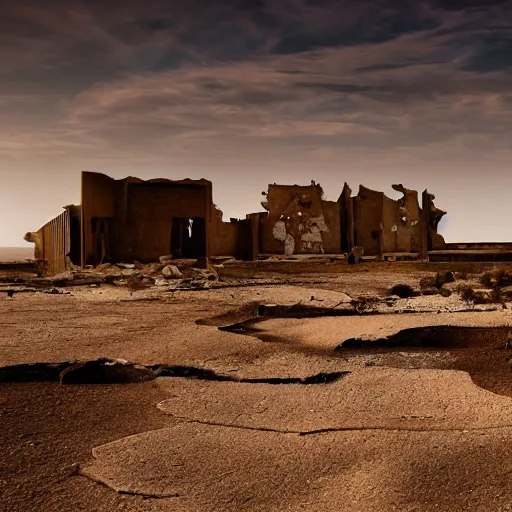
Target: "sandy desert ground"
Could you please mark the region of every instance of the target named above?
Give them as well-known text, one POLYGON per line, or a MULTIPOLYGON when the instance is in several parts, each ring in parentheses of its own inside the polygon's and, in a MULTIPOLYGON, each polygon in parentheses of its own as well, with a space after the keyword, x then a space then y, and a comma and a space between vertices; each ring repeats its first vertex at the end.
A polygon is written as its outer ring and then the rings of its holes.
MULTIPOLYGON (((427 296, 398 300, 378 314, 282 315, 254 318, 257 304, 347 309, 352 297, 367 294, 384 296, 390 285, 402 282, 416 286, 421 277, 445 267, 399 263, 342 268, 339 264, 258 263, 226 267, 221 273, 225 280, 244 277, 253 283, 207 290, 169 291, 153 288, 136 291, 110 285, 68 288, 69 294, 22 293, 0 296, 0 398, 3 433, 0 454, 0 509, 10 511, 287 511, 467 511, 512 510, 512 385, 507 338, 512 330, 511 304, 476 308, 455 297, 427 296), (98 384, 86 383, 61 384, 37 373, 31 363, 95 360, 101 357, 137 362, 141 371, 165 365, 167 375, 139 382, 98 384), (20 375, 32 367, 30 382, 10 382, 6 375, 20 375), (365 340, 361 349, 350 349, 348 340, 365 340), (279 284, 262 284, 263 277, 281 277, 279 284)), ((480 272, 486 265, 472 265, 462 270, 480 272)))
POLYGON ((19 261, 28 259, 32 259, 34 256, 34 250, 33 246, 28 246, 26 247, 0 247, 0 261, 19 261))

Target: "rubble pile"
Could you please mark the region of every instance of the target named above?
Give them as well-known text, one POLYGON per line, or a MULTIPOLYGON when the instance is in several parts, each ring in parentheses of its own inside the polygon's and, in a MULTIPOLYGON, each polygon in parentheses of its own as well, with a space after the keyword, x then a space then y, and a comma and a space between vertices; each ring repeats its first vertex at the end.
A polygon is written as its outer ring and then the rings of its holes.
POLYGON ((133 291, 157 287, 167 290, 188 290, 209 289, 214 284, 222 284, 218 274, 218 269, 223 268, 224 262, 237 261, 232 258, 220 258, 220 263, 217 259, 213 261, 207 258, 193 259, 172 259, 172 256, 162 256, 159 262, 144 264, 138 262, 128 263, 104 263, 95 267, 89 266, 84 269, 73 268, 57 275, 43 277, 28 274, 9 281, 9 289, 13 288, 15 292, 26 291, 43 291, 47 293, 60 293, 58 289, 77 286, 99 286, 103 284, 128 287, 133 291))

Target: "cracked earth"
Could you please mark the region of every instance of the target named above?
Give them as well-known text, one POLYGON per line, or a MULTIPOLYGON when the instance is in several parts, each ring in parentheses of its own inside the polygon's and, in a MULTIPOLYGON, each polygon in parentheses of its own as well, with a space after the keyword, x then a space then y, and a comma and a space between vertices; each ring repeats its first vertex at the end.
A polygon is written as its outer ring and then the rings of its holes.
MULTIPOLYGON (((512 510, 512 384, 508 343, 512 325, 512 311, 506 307, 467 310, 453 298, 424 298, 408 299, 371 314, 348 314, 353 276, 330 276, 329 285, 301 284, 169 293, 142 291, 130 294, 127 290, 109 287, 75 290, 69 295, 24 294, 0 300, 0 401, 3 432, 0 459, 0 509, 11 511, 255 511, 512 510)), ((374 293, 375 281, 396 282, 396 276, 374 274, 357 280, 358 289, 374 293)), ((416 276, 401 276, 401 281, 418 280, 416 276)))

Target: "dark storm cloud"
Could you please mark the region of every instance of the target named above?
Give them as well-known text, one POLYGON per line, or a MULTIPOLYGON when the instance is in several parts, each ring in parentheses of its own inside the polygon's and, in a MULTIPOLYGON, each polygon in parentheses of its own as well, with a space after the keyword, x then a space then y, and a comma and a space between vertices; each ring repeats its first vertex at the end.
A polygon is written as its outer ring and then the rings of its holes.
MULTIPOLYGON (((187 64, 202 65, 206 61, 239 61, 274 54, 298 54, 321 49, 383 43, 407 34, 435 30, 464 30, 464 25, 446 26, 447 17, 459 14, 470 8, 468 17, 477 7, 496 18, 505 2, 469 2, 372 0, 352 1, 262 0, 258 1, 240 0, 213 2, 206 0, 190 0, 183 2, 158 0, 147 2, 140 0, 113 1, 45 0, 4 0, 0 20, 0 39, 3 61, 7 63, 6 69, 29 67, 51 68, 78 63, 91 69, 106 63, 115 71, 139 71, 175 69, 187 64)), ((504 38, 501 42, 488 40, 480 43, 491 47, 482 49, 482 60, 488 54, 497 67, 501 58, 506 58, 504 38)))
POLYGON ((505 69, 512 70, 512 32, 497 31, 494 33, 486 35, 480 38, 475 46, 474 54, 468 60, 463 67, 467 70, 483 73, 498 71, 505 69))
MULTIPOLYGON (((310 136, 308 147, 348 144, 356 140, 370 149, 427 144, 481 131, 487 145, 501 145, 500 130, 507 126, 510 109, 512 18, 508 2, 427 0, 421 2, 409 0, 259 0, 189 1, 95 0, 4 0, 0 20, 0 52, 4 119, 14 118, 16 109, 4 107, 11 97, 45 104, 36 123, 40 131, 28 138, 39 148, 44 146, 36 141, 43 139, 49 152, 53 135, 65 133, 69 143, 95 145, 100 141, 101 150, 128 148, 131 153, 144 150, 130 134, 138 132, 140 144, 168 137, 192 139, 200 146, 214 139, 216 147, 237 138, 238 144, 267 144, 270 138, 287 146, 304 146, 302 138, 310 136)), ((12 148, 28 141, 18 119, 19 132, 9 132, 3 147, 12 148)))
POLYGON ((342 9, 334 9, 330 12, 322 11, 325 18, 321 24, 325 27, 321 29, 317 26, 308 26, 306 17, 300 26, 294 26, 288 30, 293 33, 284 35, 272 50, 278 54, 300 53, 318 49, 342 46, 358 45, 366 43, 380 43, 394 39, 404 34, 433 29, 440 26, 441 22, 437 17, 422 12, 422 4, 408 6, 404 9, 394 9, 380 10, 378 5, 363 10, 347 20, 342 9))
MULTIPOLYGON (((293 169, 293 180, 320 179, 334 187, 328 194, 338 195, 340 180, 362 180, 370 187, 381 187, 383 179, 412 180, 411 187, 430 185, 444 194, 460 194, 461 174, 485 168, 480 183, 474 172, 475 191, 488 184, 488 176, 511 169, 512 81, 511 65, 512 3, 508 0, 218 0, 0 0, 0 171, 9 176, 10 192, 0 189, 0 218, 12 218, 21 206, 13 190, 32 190, 33 200, 0 234, 0 244, 19 244, 19 235, 48 221, 65 192, 67 202, 77 200, 78 170, 86 168, 124 176, 128 174, 204 177, 212 179, 223 204, 235 215, 246 213, 251 189, 276 180, 287 182, 293 169)), ((510 187, 511 183, 496 188, 487 204, 479 203, 478 219, 481 231, 473 236, 487 238, 490 226, 480 219, 480 209, 493 218, 506 218, 496 207, 495 194, 510 187)), ((461 219, 455 238, 467 238, 463 223, 476 211, 465 195, 455 219, 461 219)))

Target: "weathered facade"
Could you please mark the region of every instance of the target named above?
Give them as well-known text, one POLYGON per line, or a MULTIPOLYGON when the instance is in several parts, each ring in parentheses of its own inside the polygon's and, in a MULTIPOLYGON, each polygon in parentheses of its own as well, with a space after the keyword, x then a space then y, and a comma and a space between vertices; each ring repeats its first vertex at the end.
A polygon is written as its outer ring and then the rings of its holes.
POLYGON ((37 260, 47 260, 48 264, 47 271, 51 274, 56 274, 64 271, 69 268, 71 261, 80 263, 80 211, 78 206, 73 205, 65 206, 63 212, 42 227, 36 232, 29 232, 23 237, 26 241, 34 243, 34 258, 37 260))
POLYGON ((104 261, 157 261, 160 256, 172 253, 174 257, 195 258, 224 254, 230 254, 240 258, 252 258, 252 243, 251 222, 246 219, 240 221, 222 222, 222 212, 212 203, 212 183, 206 179, 173 181, 164 179, 143 180, 131 177, 119 181, 99 173, 82 173, 81 225, 82 235, 82 265, 94 265, 104 261))
POLYGON ((85 172, 82 176, 81 209, 82 243, 82 265, 93 265, 107 261, 156 261, 160 255, 170 254, 172 249, 184 257, 203 257, 207 255, 209 228, 212 221, 211 202, 211 183, 206 180, 185 180, 175 181, 158 179, 145 181, 131 177, 120 180, 116 180, 102 174, 85 172))
POLYGON ((261 253, 283 253, 289 255, 296 253, 341 253, 340 211, 337 202, 324 200, 321 186, 313 182, 308 186, 302 186, 270 185, 266 197, 266 201, 261 203, 268 213, 260 214, 260 239, 259 248, 261 253))
POLYGON ((270 185, 262 206, 269 212, 260 214, 259 231, 259 252, 265 254, 276 254, 325 253, 330 254, 347 253, 355 246, 362 247, 364 255, 381 258, 388 253, 406 253, 426 257, 428 250, 441 248, 445 245, 442 236, 437 233, 437 226, 444 213, 433 205, 434 196, 424 191, 422 209, 419 204, 418 193, 399 185, 393 185, 394 189, 402 193, 403 197, 397 200, 390 199, 382 192, 374 191, 361 185, 358 194, 353 197, 346 182, 337 202, 324 200, 322 188, 313 181, 310 186, 295 186, 270 185))
POLYGON ((344 245, 347 249, 351 245, 363 247, 365 255, 380 256, 387 253, 409 253, 416 254, 426 257, 428 250, 437 247, 442 248, 445 240, 437 232, 437 228, 440 218, 446 213, 434 207, 433 202, 434 197, 425 191, 423 195, 423 208, 420 208, 417 192, 406 188, 400 185, 392 185, 393 189, 402 193, 403 197, 397 200, 390 199, 383 193, 361 186, 356 197, 350 197, 350 190, 346 185, 340 199, 344 222, 344 231, 346 238, 344 245))
POLYGON ((248 260, 257 259, 260 254, 334 254, 347 253, 354 247, 361 247, 365 255, 380 259, 387 253, 406 253, 426 257, 429 250, 444 248, 444 239, 436 232, 439 221, 445 213, 434 206, 434 196, 424 191, 420 208, 417 192, 398 185, 392 186, 404 196, 395 202, 384 194, 362 186, 354 197, 346 183, 337 202, 325 200, 321 186, 313 181, 308 186, 270 184, 262 205, 266 211, 247 215, 245 219, 223 222, 222 213, 212 202, 212 183, 207 180, 185 180, 152 179, 146 181, 133 177, 117 180, 100 173, 83 172, 80 206, 66 206, 64 212, 34 233, 27 233, 26 239, 35 243, 35 257, 49 260, 49 272, 56 273, 63 271, 72 264, 84 266, 106 262, 137 261, 144 262, 157 261, 160 256, 171 254, 175 257, 192 258, 226 255, 248 260))

